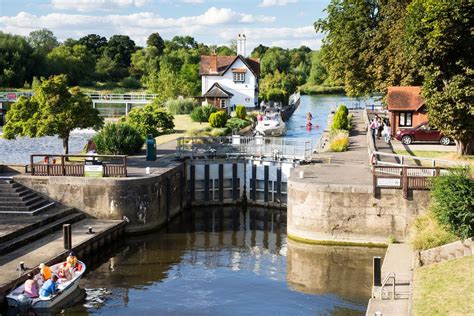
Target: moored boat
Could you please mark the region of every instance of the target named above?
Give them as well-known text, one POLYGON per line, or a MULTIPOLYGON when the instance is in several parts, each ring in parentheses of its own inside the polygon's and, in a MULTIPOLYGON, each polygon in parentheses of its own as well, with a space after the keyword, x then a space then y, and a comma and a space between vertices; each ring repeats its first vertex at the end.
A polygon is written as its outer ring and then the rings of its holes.
POLYGON ((262 120, 258 122, 257 126, 255 128, 255 133, 264 136, 283 136, 286 132, 286 125, 281 116, 280 112, 270 112, 266 113, 262 120))
MULTIPOLYGON (((57 293, 51 296, 45 297, 31 298, 27 295, 24 294, 24 284, 16 288, 6 296, 9 308, 15 309, 26 310, 31 308, 35 310, 47 310, 52 309, 59 305, 78 288, 81 278, 86 270, 86 266, 82 261, 77 261, 77 267, 74 271, 71 279, 60 278, 57 282, 57 293)), ((60 267, 65 265, 65 261, 52 266, 51 265, 51 270, 53 273, 57 273, 60 267)), ((34 277, 38 282, 39 288, 42 285, 39 274, 34 277)))

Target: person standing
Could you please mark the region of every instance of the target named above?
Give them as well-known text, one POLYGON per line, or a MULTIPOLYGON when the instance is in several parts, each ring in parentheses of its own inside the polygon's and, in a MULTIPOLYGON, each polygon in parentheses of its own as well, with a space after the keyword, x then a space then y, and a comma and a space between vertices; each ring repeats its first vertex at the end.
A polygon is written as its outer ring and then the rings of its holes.
POLYGON ((369 126, 371 130, 372 137, 375 144, 376 137, 376 133, 378 128, 377 123, 377 119, 374 117, 371 122, 370 126, 369 126))

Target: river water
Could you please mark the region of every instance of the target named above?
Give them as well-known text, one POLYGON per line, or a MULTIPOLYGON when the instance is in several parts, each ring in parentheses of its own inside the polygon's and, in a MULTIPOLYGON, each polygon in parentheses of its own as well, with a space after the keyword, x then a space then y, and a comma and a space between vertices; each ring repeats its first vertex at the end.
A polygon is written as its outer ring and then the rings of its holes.
POLYGON ((370 293, 372 256, 383 255, 384 249, 353 247, 305 245, 289 241, 286 235, 286 211, 257 209, 217 208, 189 210, 177 218, 164 230, 142 236, 127 238, 118 251, 102 261, 80 281, 87 294, 85 300, 61 312, 67 315, 86 315, 91 314, 114 315, 364 315, 370 293))
MULTIPOLYGON (((327 118, 328 114, 340 104, 344 104, 349 107, 363 106, 374 101, 371 99, 364 101, 359 101, 340 95, 319 95, 315 96, 302 96, 300 106, 296 109, 294 113, 287 123, 288 131, 285 137, 290 138, 312 139, 314 144, 318 140, 326 126, 327 118), (313 116, 313 128, 310 130, 306 130, 307 112, 311 112, 313 116)), ((32 138, 24 137, 9 141, 0 138, 0 164, 28 164, 30 155, 32 154, 53 153, 63 153, 62 140, 57 137, 51 136, 46 137, 32 138)), ((87 141, 95 132, 91 130, 85 131, 74 131, 71 136, 70 141, 70 154, 80 153, 87 141)))

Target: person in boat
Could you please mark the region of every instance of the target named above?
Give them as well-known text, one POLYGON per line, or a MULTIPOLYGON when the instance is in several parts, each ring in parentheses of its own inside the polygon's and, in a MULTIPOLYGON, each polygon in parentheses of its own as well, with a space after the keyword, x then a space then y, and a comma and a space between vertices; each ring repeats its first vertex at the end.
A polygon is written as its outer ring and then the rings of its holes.
POLYGON ((74 252, 70 252, 69 255, 66 260, 66 268, 69 269, 73 269, 73 270, 77 269, 77 257, 76 257, 74 252))
POLYGON ((40 293, 39 293, 41 297, 48 297, 55 294, 58 291, 57 286, 58 276, 56 275, 52 275, 52 277, 44 283, 40 290, 40 293))
POLYGON ((42 262, 39 266, 40 270, 40 276, 42 277, 43 281, 44 282, 50 279, 52 275, 51 269, 43 263, 42 262))
POLYGON ((31 298, 35 298, 39 297, 39 293, 38 284, 36 280, 34 279, 34 275, 31 273, 30 272, 27 276, 27 280, 25 281, 24 288, 24 294, 25 294, 31 298))
POLYGON ((259 122, 263 120, 263 115, 262 117, 261 113, 258 113, 257 117, 257 121, 259 122))
POLYGON ((67 262, 66 264, 59 267, 57 271, 57 274, 60 279, 62 279, 71 280, 73 277, 73 273, 74 273, 72 268, 67 268, 67 262))

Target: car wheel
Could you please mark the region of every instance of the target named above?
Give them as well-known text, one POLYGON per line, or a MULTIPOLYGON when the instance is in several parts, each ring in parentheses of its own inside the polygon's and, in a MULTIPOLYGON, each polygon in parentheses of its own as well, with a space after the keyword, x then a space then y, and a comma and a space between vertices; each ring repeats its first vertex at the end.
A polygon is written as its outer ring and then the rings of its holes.
POLYGON ((408 145, 412 143, 412 137, 407 135, 406 135, 402 137, 401 142, 406 145, 408 145))
POLYGON ((441 144, 445 146, 446 146, 450 145, 451 141, 449 138, 450 137, 444 136, 440 139, 440 144, 441 144))

